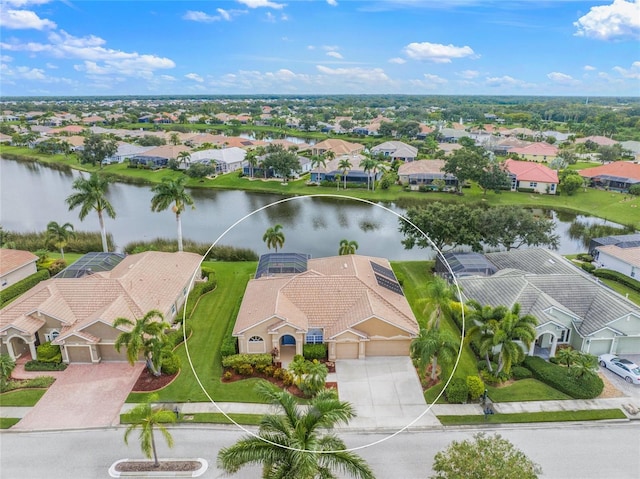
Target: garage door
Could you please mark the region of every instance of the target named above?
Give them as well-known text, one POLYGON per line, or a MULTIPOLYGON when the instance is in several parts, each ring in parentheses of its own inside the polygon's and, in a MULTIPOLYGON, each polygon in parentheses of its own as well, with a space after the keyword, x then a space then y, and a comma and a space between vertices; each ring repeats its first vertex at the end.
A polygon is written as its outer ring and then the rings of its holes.
POLYGON ((589 350, 588 352, 593 355, 597 356, 601 354, 605 354, 611 351, 612 340, 608 339, 606 340, 592 340, 590 346, 589 350))
POLYGON ((379 356, 409 356, 409 341, 405 340, 373 340, 366 343, 366 357, 379 356))
POLYGON ((101 344, 99 347, 99 353, 102 361, 127 361, 127 350, 123 346, 119 354, 115 349, 113 345, 107 344, 101 344))
POLYGON ((90 347, 86 346, 66 346, 67 351, 70 363, 92 363, 91 358, 90 347))
POLYGON ((640 354, 640 338, 619 338, 618 343, 616 347, 616 354, 640 354))
POLYGON ((341 343, 336 343, 336 359, 358 359, 358 355, 359 343, 357 342, 345 342, 341 343))

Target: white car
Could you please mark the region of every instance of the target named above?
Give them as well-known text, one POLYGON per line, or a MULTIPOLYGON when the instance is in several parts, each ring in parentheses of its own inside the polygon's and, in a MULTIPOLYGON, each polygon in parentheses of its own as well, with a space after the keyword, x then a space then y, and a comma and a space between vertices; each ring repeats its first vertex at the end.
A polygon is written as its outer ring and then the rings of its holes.
POLYGON ((640 384, 640 367, 631 361, 626 359, 620 358, 612 354, 604 354, 599 356, 598 360, 600 365, 605 368, 608 369, 624 378, 629 383, 640 384))

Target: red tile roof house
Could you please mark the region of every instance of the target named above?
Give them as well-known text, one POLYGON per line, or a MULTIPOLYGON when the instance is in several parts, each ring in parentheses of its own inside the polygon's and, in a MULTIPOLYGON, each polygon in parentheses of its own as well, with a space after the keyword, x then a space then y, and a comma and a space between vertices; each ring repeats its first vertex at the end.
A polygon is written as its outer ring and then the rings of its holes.
POLYGON ((45 341, 60 345, 64 363, 97 363, 101 361, 126 361, 126 351, 116 352, 114 342, 125 327, 115 328, 111 325, 117 317, 125 317, 132 320, 140 318, 153 309, 160 310, 167 322, 172 322, 194 284, 201 277, 200 270, 201 256, 193 253, 146 252, 127 256, 108 253, 111 262, 108 268, 79 269, 68 278, 62 274, 73 268, 73 264, 55 277, 40 283, 0 310, 0 350, 14 358, 30 354, 32 358, 36 358, 36 346, 45 341))
POLYGON ((516 191, 523 188, 527 189, 531 189, 538 193, 545 194, 556 194, 557 190, 557 186, 559 182, 557 172, 544 165, 532 162, 519 161, 508 159, 504 163, 505 169, 509 172, 511 179, 511 190, 516 191))
POLYGON ((508 153, 516 153, 524 159, 526 160, 542 162, 548 162, 556 158, 558 154, 558 148, 545 142, 538 142, 522 147, 511 148, 508 153))
MULTIPOLYGON (((354 255, 307 259, 293 274, 273 274, 271 267, 258 268, 257 279, 249 280, 233 332, 238 339, 239 351, 243 353, 269 353, 275 346, 286 358, 292 358, 294 354, 303 354, 303 344, 327 343, 329 359, 360 359, 370 356, 408 356, 410 343, 419 333, 418 324, 387 259, 354 255)), ((282 265, 282 253, 271 255, 274 266, 282 265)))
POLYGON ((635 184, 640 183, 640 165, 631 162, 617 161, 601 166, 580 170, 579 173, 583 178, 589 178, 592 186, 616 191, 627 192, 629 188, 635 184))
POLYGON ((39 257, 27 251, 8 249, 0 249, 0 290, 1 290, 18 282, 37 272, 36 263, 39 257))

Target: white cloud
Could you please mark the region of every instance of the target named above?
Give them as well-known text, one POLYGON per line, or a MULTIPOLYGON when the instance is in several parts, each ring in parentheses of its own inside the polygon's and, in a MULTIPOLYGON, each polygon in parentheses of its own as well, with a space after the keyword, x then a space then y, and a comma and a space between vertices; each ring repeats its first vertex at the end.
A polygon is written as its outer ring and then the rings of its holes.
POLYGON ((339 3, 335 0, 327 0, 327 3, 331 6, 337 6, 338 4, 339 3))
POLYGON ((58 69, 58 66, 49 62, 47 62, 46 65, 47 68, 52 69, 58 69))
POLYGON ((29 5, 40 5, 45 4, 50 2, 52 0, 4 0, 4 3, 11 6, 18 7, 23 7, 29 5))
POLYGON ((547 78, 559 84, 573 85, 579 82, 571 76, 560 72, 552 72, 547 74, 547 78))
POLYGON ((0 55, 0 61, 3 62, 9 62, 13 61, 13 58, 11 56, 5 55, 0 55))
POLYGON ((53 29, 57 27, 55 22, 45 19, 41 19, 35 12, 24 10, 6 10, 0 10, 0 26, 10 29, 34 29, 38 30, 49 29, 53 29))
POLYGON ((476 78, 479 76, 479 72, 474 70, 466 70, 458 72, 457 71, 456 75, 467 80, 476 78))
POLYGON ((388 59, 389 63, 398 64, 402 64, 406 63, 406 60, 402 58, 398 57, 388 59))
POLYGON ((603 40, 623 39, 627 38, 634 39, 640 39, 640 0, 614 0, 613 4, 592 7, 588 13, 580 18, 573 24, 577 29, 576 35, 588 37, 603 40))
POLYGON ((22 66, 16 68, 20 78, 28 80, 45 80, 46 76, 44 74, 44 70, 36 68, 31 68, 22 66))
POLYGON ((237 0, 238 2, 243 4, 250 8, 257 8, 264 7, 276 9, 280 9, 285 8, 286 4, 277 3, 266 0, 237 0))
POLYGON ((440 85, 448 83, 448 80, 437 75, 431 74, 424 74, 425 79, 429 82, 433 84, 440 85))
POLYGON ((275 23, 276 21, 276 17, 270 12, 266 12, 265 17, 266 21, 270 23, 275 23))
POLYGON ((170 81, 172 82, 176 81, 176 78, 170 75, 159 75, 159 79, 166 81, 170 81))
POLYGON ((459 58, 475 56, 473 49, 468 46, 458 47, 451 44, 447 45, 430 43, 428 42, 417 43, 413 42, 406 46, 404 50, 408 57, 417 60, 425 60, 437 63, 450 63, 452 58, 459 58))
POLYGON ((330 51, 326 53, 326 55, 337 59, 343 59, 343 57, 339 52, 335 51, 330 51))
POLYGON ((185 78, 201 83, 204 82, 204 79, 199 75, 195 73, 190 73, 185 75, 185 78))
POLYGON ((337 68, 333 69, 322 65, 317 65, 316 67, 318 71, 324 74, 332 76, 337 76, 352 80, 356 79, 357 80, 371 82, 377 82, 382 81, 386 82, 390 80, 389 78, 381 68, 366 69, 357 67, 351 68, 337 68))
POLYGON ((315 46, 313 45, 308 45, 307 48, 309 50, 315 50, 315 46))
POLYGON ((188 11, 181 17, 185 20, 193 21, 203 23, 210 23, 223 20, 231 21, 231 16, 229 12, 219 8, 217 9, 218 15, 214 16, 201 11, 188 11))
POLYGON ((626 69, 619 66, 613 67, 613 70, 620 74, 624 78, 636 79, 640 79, 640 61, 635 61, 637 62, 633 62, 630 69, 626 69))
POLYGON ((586 71, 593 71, 597 70, 597 68, 593 66, 589 65, 586 65, 582 68, 586 71))
POLYGON ((522 80, 516 79, 510 76, 507 75, 499 77, 487 77, 485 80, 486 85, 490 87, 527 87, 532 86, 522 80))
POLYGON ((218 13, 224 20, 229 21, 231 20, 231 13, 221 8, 217 8, 216 10, 218 13))

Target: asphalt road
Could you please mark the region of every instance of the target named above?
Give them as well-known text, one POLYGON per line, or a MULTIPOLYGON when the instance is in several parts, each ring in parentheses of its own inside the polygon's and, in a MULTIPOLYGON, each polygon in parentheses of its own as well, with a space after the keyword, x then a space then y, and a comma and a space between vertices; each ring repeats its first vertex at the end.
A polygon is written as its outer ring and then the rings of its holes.
MULTIPOLYGON (((542 467, 544 478, 571 479, 594 479, 598 478, 635 479, 640 476, 640 423, 612 423, 561 425, 539 425, 535 426, 471 428, 406 432, 358 451, 369 463, 379 479, 424 479, 430 476, 433 456, 451 441, 467 438, 477 431, 497 432, 511 441, 542 467)), ((108 478, 107 470, 114 461, 125 458, 142 458, 136 434, 130 437, 130 445, 126 446, 123 441, 124 428, 112 428, 107 430, 20 433, 4 432, 0 434, 0 478, 5 479, 57 478, 80 479, 108 478)), ((219 449, 235 442, 243 433, 236 430, 221 426, 217 427, 174 428, 172 432, 176 445, 172 450, 168 450, 160 438, 159 455, 163 458, 203 457, 209 461, 209 470, 201 477, 208 478, 232 477, 241 479, 261 477, 259 468, 246 468, 232 476, 225 476, 215 466, 215 458, 219 449)), ((343 433, 342 436, 350 447, 358 447, 385 439, 385 434, 343 433)))

